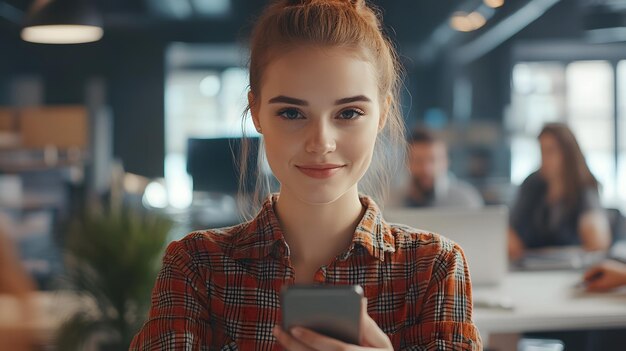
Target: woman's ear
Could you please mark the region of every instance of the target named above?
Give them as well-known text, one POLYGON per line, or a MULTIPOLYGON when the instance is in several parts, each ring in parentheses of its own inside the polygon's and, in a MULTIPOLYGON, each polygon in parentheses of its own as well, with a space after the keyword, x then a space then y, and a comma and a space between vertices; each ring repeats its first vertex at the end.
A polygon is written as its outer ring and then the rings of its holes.
POLYGON ((248 101, 249 110, 255 127, 258 132, 261 133, 261 127, 260 122, 258 116, 258 107, 256 103, 255 105, 255 99, 254 94, 250 90, 247 95, 248 101))
POLYGON ((388 119, 388 116, 390 111, 392 98, 391 95, 387 95, 382 105, 380 119, 379 118, 378 132, 382 131, 384 128, 388 119))

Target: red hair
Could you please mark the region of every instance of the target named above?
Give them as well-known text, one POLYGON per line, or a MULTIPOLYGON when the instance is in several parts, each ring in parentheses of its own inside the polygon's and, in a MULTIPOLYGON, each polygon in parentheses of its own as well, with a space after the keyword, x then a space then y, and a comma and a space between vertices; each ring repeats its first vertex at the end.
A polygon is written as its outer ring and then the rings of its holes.
POLYGON ((259 18, 253 31, 250 42, 251 51, 250 62, 250 90, 255 96, 259 96, 263 72, 276 53, 287 47, 309 44, 353 49, 362 54, 375 68, 378 74, 379 89, 382 97, 394 93, 398 85, 398 66, 395 51, 391 43, 383 33, 378 11, 366 5, 364 1, 332 0, 316 0, 288 1, 283 0, 272 3, 259 18))

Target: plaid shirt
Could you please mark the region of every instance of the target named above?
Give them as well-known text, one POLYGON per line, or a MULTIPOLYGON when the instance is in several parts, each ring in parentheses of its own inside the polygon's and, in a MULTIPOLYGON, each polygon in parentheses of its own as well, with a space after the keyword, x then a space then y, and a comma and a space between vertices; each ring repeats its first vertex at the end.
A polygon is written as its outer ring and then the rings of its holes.
MULTIPOLYGON (((148 320, 133 340, 129 350, 280 350, 281 346, 272 335, 272 326, 281 323, 280 291, 282 286, 294 283, 294 269, 290 264, 289 251, 274 211, 275 195, 265 202, 261 211, 254 220, 234 227, 195 232, 169 245, 152 294, 152 304, 148 320)), ((366 196, 360 200, 367 209, 354 234, 353 242, 345 252, 317 271, 315 281, 321 284, 337 285, 360 284, 368 300, 368 313, 389 337, 396 350, 482 350, 480 336, 472 320, 472 298, 468 267, 461 248, 455 243, 436 234, 422 232, 406 226, 386 223, 375 203, 366 196)))

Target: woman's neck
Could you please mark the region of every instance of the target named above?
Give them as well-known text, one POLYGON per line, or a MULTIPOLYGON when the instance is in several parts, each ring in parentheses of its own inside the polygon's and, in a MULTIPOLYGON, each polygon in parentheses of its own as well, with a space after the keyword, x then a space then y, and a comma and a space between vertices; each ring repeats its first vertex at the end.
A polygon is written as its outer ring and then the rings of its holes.
POLYGON ((359 199, 357 187, 355 186, 334 202, 326 204, 310 204, 302 201, 287 190, 282 189, 279 197, 275 206, 275 210, 284 233, 285 239, 290 248, 291 260, 294 265, 310 266, 311 265, 320 266, 325 264, 348 247, 351 242, 356 228, 365 210, 359 199))
POLYGON ((557 203, 564 198, 565 194, 565 188, 562 179, 558 179, 547 179, 547 198, 549 203, 557 203))

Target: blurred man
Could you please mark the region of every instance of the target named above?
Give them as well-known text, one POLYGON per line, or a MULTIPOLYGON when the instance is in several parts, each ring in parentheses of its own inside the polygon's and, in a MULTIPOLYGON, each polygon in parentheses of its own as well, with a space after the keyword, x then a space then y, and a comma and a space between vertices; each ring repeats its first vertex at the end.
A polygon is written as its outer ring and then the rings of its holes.
POLYGON ((412 134, 409 143, 408 161, 410 173, 410 189, 404 205, 415 207, 456 207, 477 208, 483 205, 482 198, 476 189, 469 184, 458 179, 448 171, 449 163, 446 145, 426 129, 416 129, 412 134))

